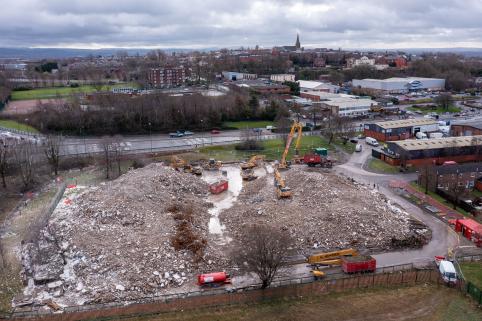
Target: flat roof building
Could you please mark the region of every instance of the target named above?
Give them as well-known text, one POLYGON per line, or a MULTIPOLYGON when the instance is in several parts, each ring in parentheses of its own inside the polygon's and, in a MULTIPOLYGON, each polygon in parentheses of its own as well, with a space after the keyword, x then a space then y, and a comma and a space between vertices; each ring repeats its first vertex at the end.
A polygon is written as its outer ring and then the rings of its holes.
POLYGON ((393 77, 395 78, 381 79, 353 79, 352 84, 352 88, 359 88, 371 90, 380 93, 404 93, 423 90, 428 91, 439 91, 445 89, 445 79, 430 78, 412 77, 403 78, 393 77))
POLYGON ((460 163, 482 160, 482 135, 476 136, 450 137, 445 138, 429 139, 420 140, 414 139, 399 141, 391 141, 387 142, 387 154, 382 155, 382 159, 389 163, 396 165, 399 164, 404 167, 411 165, 442 164, 447 161, 453 161, 460 163))
POLYGON ((482 120, 469 120, 465 121, 456 121, 452 122, 450 130, 452 136, 463 136, 482 135, 482 120))
POLYGON ((414 137, 419 132, 434 132, 439 130, 438 122, 432 119, 424 119, 411 119, 388 121, 364 124, 364 132, 365 136, 374 138, 380 141, 393 141, 409 139, 414 137))
POLYGON ((299 84, 300 88, 300 92, 317 91, 321 92, 338 93, 340 87, 329 83, 327 83, 316 81, 312 81, 300 80, 296 82, 299 84))

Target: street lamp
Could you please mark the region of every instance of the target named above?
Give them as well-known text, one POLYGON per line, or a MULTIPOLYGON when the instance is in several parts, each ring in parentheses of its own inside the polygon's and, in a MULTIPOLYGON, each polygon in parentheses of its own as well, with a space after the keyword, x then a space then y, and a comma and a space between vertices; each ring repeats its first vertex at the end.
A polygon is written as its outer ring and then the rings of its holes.
POLYGON ((201 135, 202 145, 204 148, 204 119, 202 119, 200 120, 201 124, 201 135))
POLYGON ((151 122, 148 123, 149 127, 149 131, 150 143, 150 151, 152 152, 153 147, 152 146, 152 142, 151 127, 151 122))

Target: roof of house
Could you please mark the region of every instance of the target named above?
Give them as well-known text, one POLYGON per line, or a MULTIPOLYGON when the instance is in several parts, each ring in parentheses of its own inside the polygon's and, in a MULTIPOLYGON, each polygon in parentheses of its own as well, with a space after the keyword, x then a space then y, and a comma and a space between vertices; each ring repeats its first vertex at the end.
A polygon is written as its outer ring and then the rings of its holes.
POLYGON ((417 150, 439 149, 446 148, 459 147, 478 146, 476 145, 482 146, 482 134, 477 136, 466 136, 452 137, 433 139, 426 139, 422 140, 416 139, 397 141, 388 142, 388 144, 392 144, 397 145, 401 148, 408 151, 417 150))
POLYGON ((382 128, 387 129, 399 128, 410 127, 425 125, 436 124, 439 122, 437 120, 431 119, 422 118, 420 119, 409 119, 390 121, 378 122, 374 123, 382 128))
POLYGON ((437 174, 443 175, 446 174, 464 173, 471 172, 482 172, 482 162, 477 162, 479 163, 469 163, 438 166, 437 165, 436 170, 437 174))

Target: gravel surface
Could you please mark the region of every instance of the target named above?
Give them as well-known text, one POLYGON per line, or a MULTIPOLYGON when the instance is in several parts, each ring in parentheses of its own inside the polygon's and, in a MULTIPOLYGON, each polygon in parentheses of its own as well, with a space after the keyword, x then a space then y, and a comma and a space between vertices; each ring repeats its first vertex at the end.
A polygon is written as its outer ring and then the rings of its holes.
POLYGON ((286 181, 287 186, 293 190, 292 199, 277 199, 272 175, 248 183, 233 207, 221 214, 221 222, 226 225, 228 233, 234 238, 238 235, 240 226, 255 222, 272 224, 289 233, 294 238, 298 252, 308 253, 315 249, 330 250, 350 247, 374 252, 404 247, 420 247, 430 238, 430 231, 420 222, 416 221, 375 189, 336 175, 328 170, 309 168, 305 166, 293 166, 289 171, 280 172, 286 181))

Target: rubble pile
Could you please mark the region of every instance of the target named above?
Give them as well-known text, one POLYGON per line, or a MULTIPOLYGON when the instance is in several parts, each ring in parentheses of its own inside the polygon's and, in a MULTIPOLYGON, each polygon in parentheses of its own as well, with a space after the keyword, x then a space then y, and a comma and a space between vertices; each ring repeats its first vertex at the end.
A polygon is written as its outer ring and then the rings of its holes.
POLYGON ((257 222, 274 225, 291 234, 298 250, 303 252, 315 248, 326 250, 354 247, 360 250, 366 249, 373 252, 404 247, 416 247, 426 243, 431 237, 429 229, 420 222, 414 220, 405 212, 372 187, 354 182, 350 179, 341 177, 333 173, 301 166, 296 166, 282 173, 288 186, 292 189, 293 195, 291 199, 277 200, 272 177, 270 176, 249 183, 240 195, 236 204, 220 216, 222 223, 226 225, 228 232, 236 238, 242 225, 257 222))
POLYGON ((26 293, 39 300, 48 300, 54 297, 56 303, 67 305, 132 299, 164 293, 181 286, 194 286, 191 281, 199 271, 209 270, 208 265, 220 264, 219 253, 209 245, 208 224, 209 218, 208 209, 210 204, 205 201, 208 186, 198 177, 181 173, 159 164, 152 164, 144 168, 131 171, 111 182, 87 189, 75 196, 69 196, 69 202, 61 202, 52 215, 47 227, 42 231, 40 239, 36 244, 25 244, 23 251, 23 259, 25 274, 29 281, 26 293), (189 229, 198 243, 185 245, 176 250, 172 243, 179 225, 189 229), (183 220, 183 211, 189 212, 183 220))

